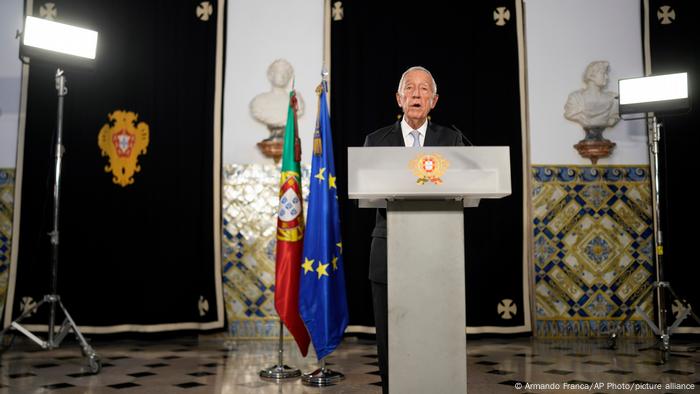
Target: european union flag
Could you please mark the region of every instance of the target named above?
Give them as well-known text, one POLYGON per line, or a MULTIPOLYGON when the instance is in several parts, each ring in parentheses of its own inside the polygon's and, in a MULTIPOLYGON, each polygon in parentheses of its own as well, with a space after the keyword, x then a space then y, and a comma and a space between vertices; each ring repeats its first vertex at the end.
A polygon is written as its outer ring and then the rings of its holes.
POLYGON ((333 147, 327 101, 325 80, 317 91, 319 95, 319 111, 314 138, 314 146, 312 160, 310 190, 308 201, 307 226, 305 231, 299 302, 300 313, 310 334, 318 359, 322 359, 333 351, 340 343, 348 323, 348 313, 343 266, 343 262, 336 175, 333 156, 333 147))

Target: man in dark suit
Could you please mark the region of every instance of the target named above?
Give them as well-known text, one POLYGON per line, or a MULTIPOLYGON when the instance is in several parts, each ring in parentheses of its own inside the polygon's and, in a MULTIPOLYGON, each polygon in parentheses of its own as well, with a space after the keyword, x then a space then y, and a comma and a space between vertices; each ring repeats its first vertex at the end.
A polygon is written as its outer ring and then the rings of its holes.
MULTIPOLYGON (((409 147, 432 146, 462 146, 462 136, 457 131, 434 124, 428 120, 428 114, 435 106, 438 100, 436 83, 430 72, 422 67, 416 66, 410 68, 402 75, 396 95, 397 102, 404 114, 401 121, 373 132, 366 137, 364 146, 404 146, 409 147)), ((387 241, 386 210, 380 208, 376 215, 376 222, 372 234, 369 270, 369 278, 371 282, 378 352, 383 393, 388 393, 388 315, 387 292, 387 241)))

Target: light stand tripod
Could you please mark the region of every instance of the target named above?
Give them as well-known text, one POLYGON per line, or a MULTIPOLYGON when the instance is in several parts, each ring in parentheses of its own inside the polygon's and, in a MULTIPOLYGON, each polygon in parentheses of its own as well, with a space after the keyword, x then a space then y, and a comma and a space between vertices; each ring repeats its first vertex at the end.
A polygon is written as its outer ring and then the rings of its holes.
POLYGON ((64 99, 67 94, 66 80, 63 69, 57 68, 55 79, 58 98, 56 143, 55 148, 53 202, 52 230, 49 234, 51 245, 51 293, 44 296, 42 300, 32 307, 27 309, 5 329, 0 332, 0 338, 4 338, 8 331, 13 329, 19 331, 44 349, 57 349, 71 328, 80 344, 83 355, 87 357, 89 370, 96 375, 101 369, 101 362, 97 354, 80 332, 78 327, 69 314, 57 293, 57 276, 59 245, 59 209, 60 185, 63 151, 62 136, 64 99), (44 340, 31 332, 20 324, 23 319, 32 314, 45 303, 49 303, 50 311, 48 329, 48 339, 44 340), (57 304, 63 312, 65 318, 57 333, 55 329, 56 308, 57 304))
POLYGON ((656 116, 652 116, 648 125, 648 139, 652 187, 652 199, 654 238, 655 243, 654 254, 656 259, 657 279, 630 307, 623 321, 618 324, 612 331, 609 338, 609 348, 615 348, 618 336, 622 333, 624 325, 629 321, 636 310, 658 337, 658 348, 661 352, 661 363, 665 363, 668 359, 671 350, 670 337, 673 331, 690 315, 700 324, 700 318, 692 311, 692 307, 686 300, 679 297, 673 289, 668 281, 664 281, 663 266, 663 237, 660 223, 660 184, 658 154, 658 144, 660 140, 662 124, 657 120, 656 116), (644 311, 641 306, 642 302, 653 294, 652 290, 656 290, 658 305, 658 327, 644 311), (668 327, 667 322, 666 289, 668 290, 674 300, 676 300, 680 308, 675 321, 668 327))

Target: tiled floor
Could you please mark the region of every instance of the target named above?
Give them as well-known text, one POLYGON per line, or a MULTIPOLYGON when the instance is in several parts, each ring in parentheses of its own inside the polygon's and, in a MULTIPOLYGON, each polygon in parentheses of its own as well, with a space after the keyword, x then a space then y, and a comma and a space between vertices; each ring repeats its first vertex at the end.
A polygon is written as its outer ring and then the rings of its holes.
MULTIPOLYGON (((275 364, 277 341, 235 341, 221 334, 207 336, 152 340, 106 340, 96 337, 92 342, 103 363, 103 370, 97 375, 90 375, 75 343, 64 343, 59 349, 45 351, 19 337, 14 345, 2 355, 0 362, 0 393, 283 393, 379 393, 375 347, 373 342, 355 338, 347 338, 341 346, 328 360, 328 367, 346 374, 346 379, 336 386, 321 388, 304 387, 298 379, 280 384, 263 381, 258 377, 258 370, 275 364)), ((468 344, 468 389, 470 393, 539 393, 570 392, 613 393, 617 392, 674 393, 700 392, 700 339, 673 341, 674 351, 666 364, 659 364, 657 350, 642 350, 654 342, 621 340, 617 350, 608 349, 604 340, 539 340, 528 338, 510 339, 469 339, 468 344), (696 388, 667 389, 666 384, 694 384, 696 388), (603 384, 577 391, 570 385, 603 384), (639 384, 662 384, 659 390, 654 386, 633 386, 639 384), (517 384, 528 385, 517 390, 517 384)), ((303 359, 290 341, 285 343, 285 363, 309 372, 317 368, 314 355, 303 359)))

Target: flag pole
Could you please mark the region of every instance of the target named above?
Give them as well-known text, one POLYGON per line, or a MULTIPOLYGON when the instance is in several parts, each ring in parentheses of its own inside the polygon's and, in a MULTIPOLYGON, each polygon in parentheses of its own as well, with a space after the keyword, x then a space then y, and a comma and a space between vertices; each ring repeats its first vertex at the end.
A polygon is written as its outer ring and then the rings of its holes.
MULTIPOLYGON (((346 378, 344 374, 326 368, 326 357, 323 357, 319 360, 320 364, 320 368, 310 373, 303 374, 301 379, 303 385, 307 386, 322 387, 333 385, 346 378)), ((321 126, 320 127, 321 111, 321 100, 324 100, 323 90, 327 91, 327 86, 328 72, 325 64, 324 64, 321 71, 322 79, 321 85, 317 89, 317 93, 319 96, 319 119, 317 127, 317 134, 318 138, 315 137, 314 148, 314 155, 321 154, 316 152, 316 140, 319 138, 318 145, 322 144, 320 140, 321 126)), ((328 103, 324 103, 324 109, 328 103)), ((323 154, 328 154, 333 152, 327 152, 323 154)), ((331 147, 330 143, 327 147, 331 147)))
POLYGON ((265 380, 273 380, 277 381, 299 377, 302 372, 298 369, 289 367, 283 363, 283 334, 285 325, 298 344, 302 355, 306 356, 310 339, 300 315, 298 305, 299 283, 304 225, 300 162, 301 150, 298 135, 297 114, 298 104, 294 89, 291 91, 284 137, 280 184, 280 207, 278 212, 275 278, 275 307, 280 319, 280 324, 278 354, 278 364, 274 366, 259 372, 259 376, 265 380))
POLYGON ((283 323, 280 319, 280 329, 278 347, 278 363, 271 367, 264 369, 259 372, 259 376, 264 380, 271 380, 278 381, 297 378, 301 375, 301 371, 298 369, 284 365, 283 360, 283 323))

